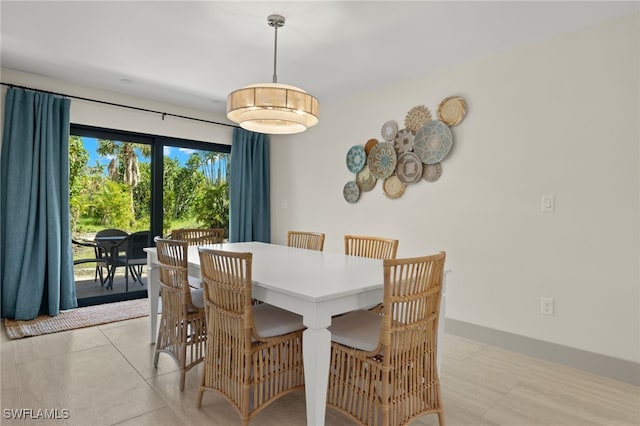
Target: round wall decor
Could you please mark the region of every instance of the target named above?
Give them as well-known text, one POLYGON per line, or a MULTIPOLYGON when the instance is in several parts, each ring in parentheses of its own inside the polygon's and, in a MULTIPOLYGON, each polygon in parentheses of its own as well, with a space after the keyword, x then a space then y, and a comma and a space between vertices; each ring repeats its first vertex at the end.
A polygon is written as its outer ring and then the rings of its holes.
POLYGON ((433 164, 423 164, 422 175, 423 179, 428 182, 434 182, 439 179, 442 174, 442 167, 441 163, 437 163, 433 164))
POLYGON ((439 119, 449 126, 454 126, 460 123, 466 114, 466 102, 461 96, 451 96, 442 100, 437 109, 437 112, 439 119))
POLYGON ((371 174, 378 179, 384 179, 392 175, 395 170, 397 162, 397 157, 396 152, 393 146, 390 142, 380 142, 371 151, 368 157, 368 164, 371 174))
POLYGON ((381 133, 383 140, 388 141, 393 141, 398 131, 398 126, 396 122, 394 121, 388 121, 382 126, 381 133))
POLYGON ((400 181, 397 175, 393 175, 383 181, 383 189, 385 196, 391 199, 396 199, 400 197, 404 194, 406 186, 403 182, 400 181))
POLYGON ((406 184, 411 184, 416 182, 422 178, 422 174, 423 164, 417 155, 412 152, 408 152, 401 154, 398 158, 398 162, 396 168, 397 175, 400 181, 406 184))
POLYGON ((365 166, 356 176, 356 182, 359 187, 361 192, 367 192, 372 190, 375 186, 378 180, 370 173, 369 166, 365 166))
POLYGON ((357 173, 362 170, 366 163, 366 153, 364 147, 360 145, 355 145, 349 149, 346 158, 346 164, 348 169, 353 173, 357 173))
POLYGON ((355 181, 350 181, 345 184, 343 191, 343 195, 346 201, 350 203, 354 203, 357 202, 360 196, 360 190, 358 186, 355 181))
POLYGON ((414 139, 414 150, 424 164, 434 164, 444 159, 448 154, 452 146, 453 140, 451 132, 449 128, 444 122, 437 120, 432 120, 419 129, 414 139))

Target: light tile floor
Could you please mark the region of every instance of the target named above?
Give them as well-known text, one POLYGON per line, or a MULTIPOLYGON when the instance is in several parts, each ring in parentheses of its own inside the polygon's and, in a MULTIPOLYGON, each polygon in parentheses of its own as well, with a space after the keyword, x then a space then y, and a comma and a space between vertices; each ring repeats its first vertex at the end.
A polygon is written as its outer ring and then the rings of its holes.
MULTIPOLYGON (((0 425, 199 425, 224 426, 240 424, 239 416, 224 398, 211 392, 205 394, 202 409, 196 407, 197 388, 201 372, 200 365, 187 373, 185 392, 179 392, 179 373, 172 359, 162 353, 157 370, 152 366, 154 347, 148 343, 149 317, 43 336, 9 340, 3 327, 0 342, 1 370, 0 425), (69 419, 48 420, 36 419, 27 421, 11 419, 9 410, 18 408, 33 409, 58 409, 58 417, 64 417, 63 409, 68 410, 69 419)), ((454 336, 445 334, 442 338, 443 363, 441 377, 446 420, 448 426, 487 425, 520 426, 640 426, 640 388, 454 336)), ((253 420, 252 425, 280 426, 305 424, 304 392, 294 392, 275 402, 253 420)), ((350 425, 356 424, 336 411, 328 408, 326 419, 327 426, 350 425)), ((413 425, 437 425, 437 416, 429 414, 416 420, 413 425)))

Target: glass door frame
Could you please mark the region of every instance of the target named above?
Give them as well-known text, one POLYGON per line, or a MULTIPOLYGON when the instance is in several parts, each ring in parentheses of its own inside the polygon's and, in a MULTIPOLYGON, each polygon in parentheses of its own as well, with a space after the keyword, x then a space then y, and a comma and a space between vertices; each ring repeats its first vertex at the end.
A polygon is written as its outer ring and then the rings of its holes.
POLYGON ((151 156, 150 160, 151 174, 151 182, 150 231, 152 236, 163 236, 163 196, 164 152, 165 146, 226 153, 231 153, 231 145, 199 141, 179 138, 98 127, 78 124, 70 124, 70 135, 124 141, 151 145, 151 156))

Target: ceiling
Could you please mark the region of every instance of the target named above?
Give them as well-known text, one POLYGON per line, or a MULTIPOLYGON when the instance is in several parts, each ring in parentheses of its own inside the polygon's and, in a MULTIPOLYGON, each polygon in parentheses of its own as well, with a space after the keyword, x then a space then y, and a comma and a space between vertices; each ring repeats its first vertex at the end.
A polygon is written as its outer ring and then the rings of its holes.
POLYGON ((298 86, 316 96, 322 105, 399 81, 425 75, 607 20, 640 11, 639 1, 611 2, 501 1, 497 2, 427 1, 333 1, 192 2, 182 1, 0 1, 1 20, 1 66, 91 87, 109 90, 211 112, 224 113, 228 93, 245 85, 273 80, 274 28, 267 26, 267 16, 273 13, 284 14, 287 23, 278 31, 277 82, 298 86))

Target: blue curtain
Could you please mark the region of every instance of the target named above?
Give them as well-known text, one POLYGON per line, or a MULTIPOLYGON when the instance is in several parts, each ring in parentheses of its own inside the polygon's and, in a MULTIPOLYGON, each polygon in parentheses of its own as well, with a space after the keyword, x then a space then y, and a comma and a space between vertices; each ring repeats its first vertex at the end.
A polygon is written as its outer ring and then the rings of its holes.
POLYGON ((70 101, 53 95, 10 87, 6 95, 4 124, 1 157, 0 184, 0 274, 1 316, 21 320, 33 319, 39 314, 57 315, 60 310, 78 307, 74 283, 69 210, 69 119, 70 101))
POLYGON ((257 241, 270 242, 270 178, 269 155, 269 140, 267 135, 253 132, 239 128, 234 128, 231 152, 229 195, 230 199, 229 226, 229 242, 257 241))

